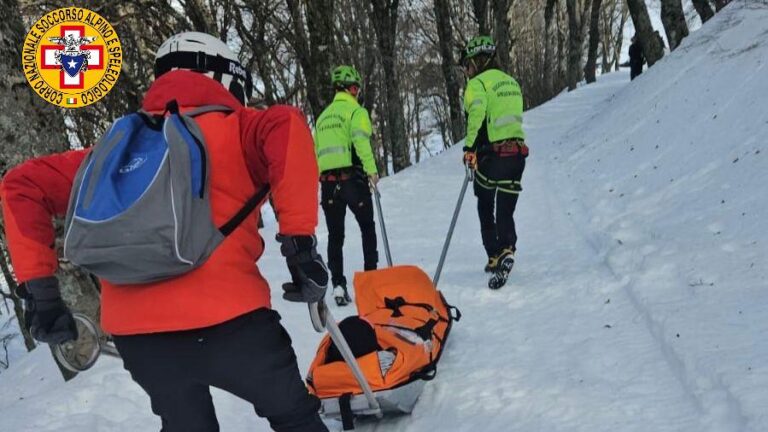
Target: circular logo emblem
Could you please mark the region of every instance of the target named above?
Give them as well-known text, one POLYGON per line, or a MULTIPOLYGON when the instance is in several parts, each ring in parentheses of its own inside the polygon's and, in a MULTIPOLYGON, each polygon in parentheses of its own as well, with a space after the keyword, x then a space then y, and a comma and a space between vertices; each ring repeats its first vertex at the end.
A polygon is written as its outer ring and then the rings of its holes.
POLYGON ((51 11, 34 23, 26 37, 22 52, 22 63, 25 76, 30 85, 38 95, 47 101, 58 106, 68 108, 76 108, 89 105, 99 100, 109 92, 117 81, 121 70, 122 60, 122 48, 117 34, 111 24, 95 12, 82 8, 68 7, 51 11))

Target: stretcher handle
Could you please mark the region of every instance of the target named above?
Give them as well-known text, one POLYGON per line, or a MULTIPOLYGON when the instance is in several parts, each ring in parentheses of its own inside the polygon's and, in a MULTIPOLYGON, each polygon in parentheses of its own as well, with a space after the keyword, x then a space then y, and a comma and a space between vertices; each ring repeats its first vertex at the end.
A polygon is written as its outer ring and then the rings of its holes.
POLYGON ((309 304, 310 312, 312 323, 316 330, 321 331, 317 328, 322 324, 327 331, 331 339, 339 350, 344 360, 350 368, 355 378, 363 391, 369 405, 370 412, 380 419, 384 416, 379 403, 375 397, 371 388, 349 346, 330 311, 326 306, 324 300, 318 302, 309 304))
POLYGON ((469 183, 474 180, 474 171, 467 165, 465 165, 465 176, 456 206, 453 215, 447 236, 446 237, 439 261, 436 272, 433 278, 433 284, 437 287, 439 280, 447 254, 463 201, 469 183))
POLYGON ((380 197, 380 193, 377 187, 374 183, 369 181, 370 186, 374 196, 378 214, 379 224, 381 230, 387 262, 388 266, 391 267, 393 266, 393 262, 389 245, 387 233, 383 215, 380 197))

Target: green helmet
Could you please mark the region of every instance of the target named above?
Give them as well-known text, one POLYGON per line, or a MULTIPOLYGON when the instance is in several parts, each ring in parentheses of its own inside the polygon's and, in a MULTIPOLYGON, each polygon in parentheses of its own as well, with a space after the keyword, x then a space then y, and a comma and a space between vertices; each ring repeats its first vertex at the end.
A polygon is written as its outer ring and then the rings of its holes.
POLYGON ((341 65, 334 69, 331 75, 331 80, 333 85, 338 85, 345 86, 354 85, 361 86, 362 82, 361 76, 357 70, 354 67, 345 65, 341 65))
POLYGON ((486 54, 490 56, 494 55, 496 51, 496 46, 493 40, 490 36, 478 36, 471 39, 467 45, 464 54, 464 60, 469 59, 481 54, 486 54))

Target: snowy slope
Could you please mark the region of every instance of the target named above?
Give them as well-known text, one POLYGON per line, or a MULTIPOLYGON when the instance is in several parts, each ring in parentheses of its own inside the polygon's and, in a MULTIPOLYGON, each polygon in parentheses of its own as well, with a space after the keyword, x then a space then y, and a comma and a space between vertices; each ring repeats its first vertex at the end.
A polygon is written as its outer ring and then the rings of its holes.
MULTIPOLYGON (((461 308, 465 318, 455 326, 435 381, 428 384, 412 416, 359 423, 359 431, 569 431, 674 432, 768 431, 768 289, 768 224, 766 199, 768 136, 768 5, 738 1, 685 41, 683 46, 631 84, 626 73, 603 75, 598 83, 565 95, 526 114, 526 127, 533 153, 527 164, 517 218, 520 234, 518 263, 508 286, 496 293, 485 288, 484 261, 473 197, 467 196, 440 286, 449 301, 461 308)), ((160 423, 151 415, 148 400, 116 360, 107 358, 69 383, 62 383, 46 350, 40 349, 22 358, 0 376, 0 431, 158 431, 160 423)), ((433 273, 463 175, 458 147, 381 182, 383 201, 395 262, 417 264, 433 273)), ((288 276, 272 238, 276 229, 271 221, 263 234, 271 246, 260 264, 274 288, 275 303, 293 339, 302 369, 306 371, 320 337, 311 329, 305 307, 279 301, 279 285, 288 276)), ((247 404, 221 392, 213 393, 223 432, 269 431, 247 404)), ((362 268, 358 231, 351 216, 348 221, 347 268, 362 268)), ((337 318, 352 312, 351 308, 334 308, 337 318)), ((319 235, 323 244, 326 234, 322 220, 319 235)))

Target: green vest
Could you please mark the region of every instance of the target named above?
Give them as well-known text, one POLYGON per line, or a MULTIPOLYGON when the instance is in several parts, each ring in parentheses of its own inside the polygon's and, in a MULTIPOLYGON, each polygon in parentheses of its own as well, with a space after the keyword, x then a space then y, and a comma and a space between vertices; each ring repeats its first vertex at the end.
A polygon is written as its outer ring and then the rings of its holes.
POLYGON ((525 136, 523 129, 523 100, 520 86, 513 77, 497 69, 490 69, 469 80, 464 96, 464 107, 467 114, 467 131, 465 147, 475 149, 476 143, 485 137, 479 137, 484 124, 486 125, 487 140, 491 143, 514 138, 524 140, 525 136))
POLYGON ((360 105, 355 97, 345 92, 338 92, 333 101, 321 114, 317 120, 314 140, 319 169, 322 172, 334 169, 352 167, 354 162, 353 154, 357 156, 366 174, 370 175, 377 174, 377 169, 370 141, 372 130, 371 122, 367 110, 360 105))

